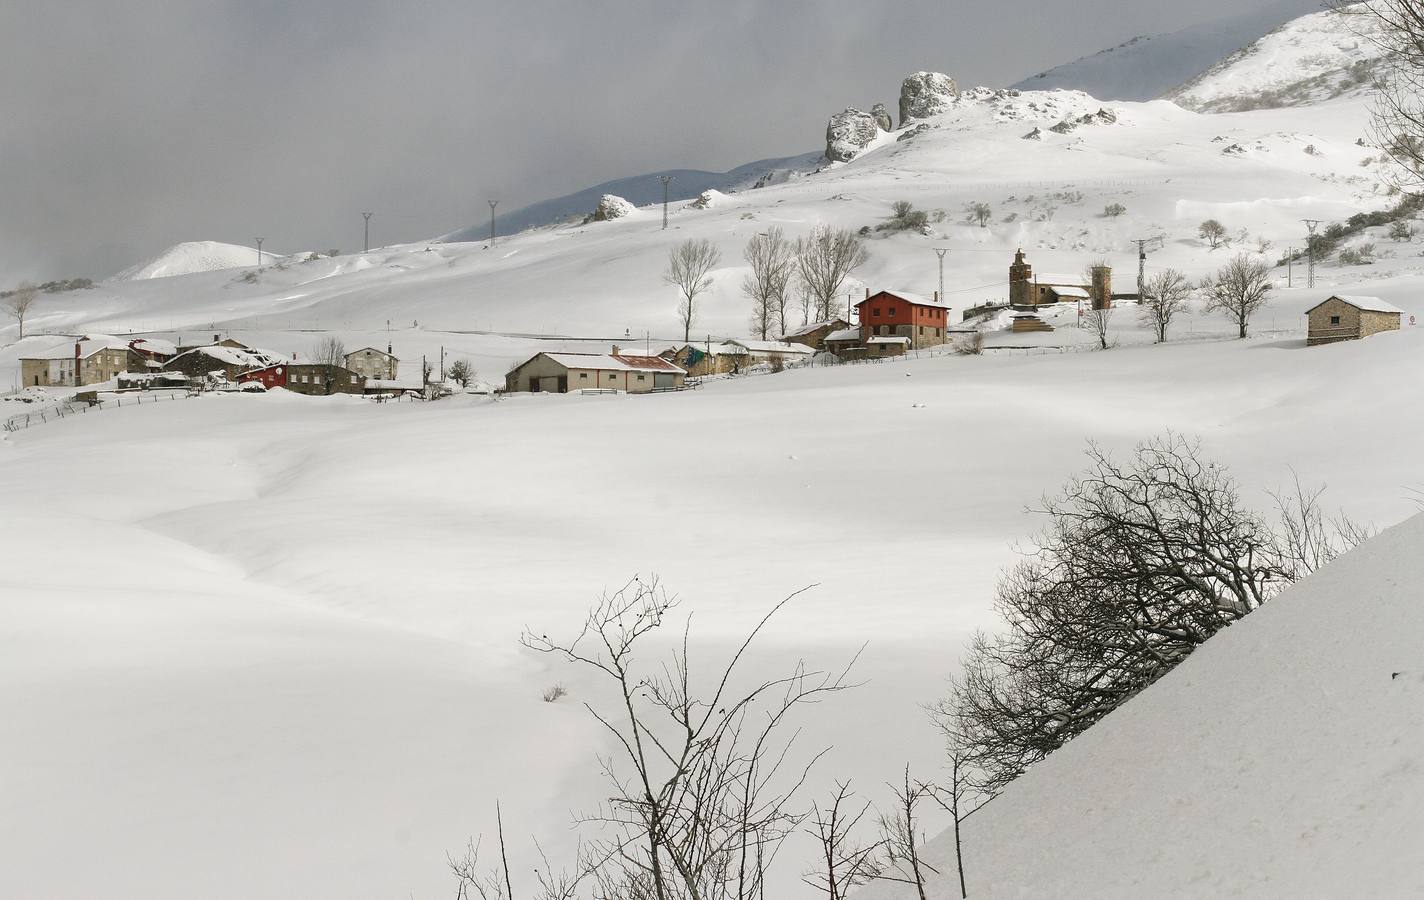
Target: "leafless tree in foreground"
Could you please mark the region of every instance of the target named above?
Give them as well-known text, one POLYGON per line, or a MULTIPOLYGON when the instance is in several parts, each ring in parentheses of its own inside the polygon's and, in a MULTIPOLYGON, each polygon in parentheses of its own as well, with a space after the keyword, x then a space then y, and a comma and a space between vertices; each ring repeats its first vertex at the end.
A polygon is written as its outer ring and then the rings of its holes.
POLYGON ((1174 319, 1187 309, 1192 289, 1190 282, 1182 273, 1174 269, 1168 269, 1154 275, 1144 286, 1145 292, 1139 312, 1141 322, 1153 329, 1159 343, 1166 342, 1169 328, 1174 319))
POLYGON ((721 262, 720 253, 710 241, 703 239, 690 239, 679 244, 670 251, 668 265, 663 277, 665 282, 678 288, 680 295, 678 308, 679 318, 684 327, 684 342, 689 341, 691 328, 697 317, 697 298, 713 284, 709 273, 721 262))
POLYGON ((870 809, 869 801, 854 809, 849 782, 837 782, 835 793, 824 810, 819 804, 813 804, 808 832, 816 838, 819 850, 818 865, 803 875, 803 882, 827 896, 828 900, 845 900, 850 889, 874 879, 882 871, 877 857, 884 843, 884 839, 866 844, 858 841, 853 834, 870 809))
POLYGON ((850 665, 839 672, 811 672, 799 664, 785 676, 744 683, 740 670, 750 647, 768 623, 797 593, 774 605, 724 664, 704 678, 694 674, 689 656, 689 630, 685 627, 680 643, 659 667, 641 663, 636 654, 665 623, 675 603, 656 582, 636 579, 597 602, 574 639, 562 642, 528 631, 520 639, 525 646, 590 668, 615 690, 618 702, 607 710, 584 704, 613 738, 619 751, 602 765, 614 793, 603 808, 583 820, 601 835, 589 847, 598 862, 585 867, 609 897, 666 900, 750 900, 763 897, 766 874, 783 842, 805 819, 791 804, 808 772, 825 751, 793 763, 795 733, 785 733, 797 710, 853 686, 847 681, 850 665))
POLYGON ((24 331, 25 321, 31 308, 38 297, 38 289, 32 282, 22 282, 4 298, 4 306, 7 313, 17 320, 19 330, 18 338, 23 339, 25 335, 24 331))
POLYGON ((777 336, 784 335, 787 329, 785 319, 788 287, 795 270, 792 243, 786 239, 780 228, 772 227, 766 233, 754 236, 744 248, 744 257, 751 271, 742 284, 743 292, 754 302, 751 319, 752 331, 765 341, 774 330, 777 336))
POLYGON ((904 771, 903 783, 889 785, 895 797, 896 805, 892 814, 881 818, 881 823, 887 863, 877 875, 877 879, 901 883, 915 886, 919 900, 928 900, 925 885, 928 874, 938 874, 938 870, 921 858, 924 837, 919 828, 919 805, 934 794, 930 784, 911 780, 908 764, 904 771))
POLYGON ((946 747, 951 779, 947 786, 933 786, 930 795, 951 817, 958 879, 962 898, 968 897, 963 857, 963 849, 961 829, 963 821, 992 799, 994 795, 984 792, 977 773, 971 761, 970 752, 955 736, 946 732, 946 747))
POLYGON ((1416 196, 1424 191, 1424 0, 1375 0, 1365 3, 1331 0, 1328 4, 1339 15, 1349 17, 1357 34, 1383 50, 1387 69, 1378 87, 1372 118, 1372 138, 1390 157, 1395 164, 1390 181, 1404 192, 1416 196))
POLYGON ((1318 505, 1310 494, 1296 524, 1277 531, 1243 505, 1236 484, 1223 467, 1202 458, 1198 444, 1170 434, 1141 443, 1125 463, 1090 445, 1088 470, 1070 480, 1061 494, 1043 501, 1049 526, 998 584, 996 606, 1007 627, 1000 633, 976 635, 948 698, 934 709, 941 727, 963 748, 985 794, 992 794, 1172 669, 1217 632, 1259 607, 1313 566, 1366 533, 1357 526, 1336 527, 1315 514, 1318 505))
POLYGON ((831 320, 839 306, 840 290, 846 278, 869 259, 869 255, 860 238, 850 230, 834 230, 827 226, 816 226, 808 237, 797 239, 795 251, 798 274, 804 289, 811 298, 814 314, 819 322, 831 320))
POLYGON ((1237 325, 1239 339, 1247 338, 1250 320, 1254 313, 1266 305, 1273 286, 1270 279, 1270 268, 1266 263, 1254 260, 1248 254, 1239 254, 1215 273, 1204 280, 1201 287, 1207 297, 1206 312, 1222 311, 1237 325))

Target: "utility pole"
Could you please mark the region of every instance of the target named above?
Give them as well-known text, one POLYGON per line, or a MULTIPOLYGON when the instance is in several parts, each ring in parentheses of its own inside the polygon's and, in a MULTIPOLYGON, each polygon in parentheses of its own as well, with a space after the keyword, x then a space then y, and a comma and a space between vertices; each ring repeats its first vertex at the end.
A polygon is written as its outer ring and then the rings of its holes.
POLYGON ((1304 222, 1308 228, 1309 236, 1307 243, 1308 271, 1307 286, 1313 289, 1315 286, 1315 260, 1314 255, 1315 243, 1314 239, 1320 220, 1305 219, 1304 222))
POLYGON ((1139 270, 1137 283, 1138 291, 1138 301, 1140 305, 1145 300, 1145 264, 1147 257, 1146 250, 1146 246, 1150 239, 1134 239, 1134 243, 1138 244, 1139 254, 1139 270))
POLYGON ((444 383, 446 377, 445 358, 445 349, 442 344, 440 348, 440 382, 444 383))
POLYGON ((362 212, 365 221, 364 232, 364 252, 369 252, 369 222, 373 214, 372 212, 362 212))
POLYGON ((498 200, 489 200, 488 203, 490 210, 490 240, 491 246, 495 241, 496 236, 495 219, 495 209, 499 202, 498 200))
POLYGON ((1294 248, 1290 247, 1287 254, 1288 284, 1288 288, 1293 287, 1293 272, 1294 248))
POLYGON ((255 238, 257 253, 259 270, 262 265, 262 244, 265 238, 259 237, 255 238))
POLYGON ((658 175, 663 187, 663 218, 662 227, 665 231, 668 226, 668 191, 669 183, 673 180, 674 176, 670 175, 658 175))
POLYGON ((949 248, 934 248, 939 260, 939 291, 936 300, 941 303, 945 303, 944 280, 944 259, 949 248))

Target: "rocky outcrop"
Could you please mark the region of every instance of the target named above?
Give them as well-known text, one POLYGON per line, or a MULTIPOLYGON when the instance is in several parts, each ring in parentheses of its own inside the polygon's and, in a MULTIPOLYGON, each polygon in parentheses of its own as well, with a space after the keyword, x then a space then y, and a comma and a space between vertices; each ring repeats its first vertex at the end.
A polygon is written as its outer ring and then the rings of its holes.
POLYGON ((699 209, 708 209, 720 205, 726 197, 726 195, 714 189, 709 189, 702 192, 698 197, 688 204, 690 208, 699 209))
POLYGON ((918 72, 903 80, 899 101, 900 126, 904 126, 910 119, 923 118, 947 111, 959 93, 954 80, 946 74, 932 72, 918 72))
POLYGON ((875 103, 872 108, 870 114, 876 120, 877 124, 881 130, 888 132, 893 130, 893 121, 887 109, 883 103, 875 103))
POLYGON ((1024 135, 1022 139, 1040 141, 1043 139, 1042 130, 1035 126, 1032 131, 1024 135))
POLYGON ((610 194, 605 194, 601 198, 595 210, 585 219, 585 223, 593 221, 606 221, 626 217, 637 209, 632 203, 621 197, 610 194))
POLYGON ((930 130, 932 126, 928 123, 920 123, 913 128, 903 131, 897 138, 897 142, 902 142, 918 136, 930 130))
POLYGON ((1067 134, 1082 126, 1103 125, 1117 124, 1118 119, 1117 114, 1111 110, 1101 107, 1096 113, 1085 114, 1076 118, 1069 116, 1050 128, 1050 131, 1061 134, 1067 134))
POLYGON ((843 112, 833 115, 828 124, 826 134, 826 158, 833 162, 846 162, 853 159, 872 142, 880 131, 879 126, 873 116, 858 109, 848 108, 843 112))

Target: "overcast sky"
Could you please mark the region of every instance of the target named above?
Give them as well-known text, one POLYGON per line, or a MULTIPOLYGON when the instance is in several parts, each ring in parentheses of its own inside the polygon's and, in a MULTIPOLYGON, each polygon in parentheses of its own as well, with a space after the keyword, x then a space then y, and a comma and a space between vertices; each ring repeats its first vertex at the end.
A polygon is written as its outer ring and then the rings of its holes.
POLYGON ((1003 0, 729 0, 695 3, 672 0, 408 0, 400 3, 371 0, 0 0, 0 286, 27 277, 105 276, 180 241, 208 239, 250 244, 258 234, 275 250, 360 249, 362 210, 374 210, 372 244, 427 238, 484 219, 487 198, 499 198, 502 212, 612 178, 677 166, 722 170, 756 159, 819 149, 828 115, 848 105, 895 104, 901 77, 920 68, 948 72, 963 84, 1000 86, 1141 34, 1166 32, 1248 9, 1253 0, 1003 0))

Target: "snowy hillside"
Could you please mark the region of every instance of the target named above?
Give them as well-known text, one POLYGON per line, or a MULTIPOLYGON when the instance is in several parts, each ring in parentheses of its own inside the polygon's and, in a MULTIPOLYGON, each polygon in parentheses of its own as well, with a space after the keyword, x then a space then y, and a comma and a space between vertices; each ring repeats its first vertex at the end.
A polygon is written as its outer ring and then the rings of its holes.
MULTIPOLYGON (((112 276, 109 280, 115 282, 138 281, 171 277, 234 268, 244 266, 255 267, 258 259, 257 249, 242 246, 211 241, 193 241, 174 245, 150 260, 135 265, 112 276)), ((270 252, 263 254, 270 260, 272 256, 270 252)))
MULTIPOLYGON (((696 197, 706 190, 715 190, 726 193, 783 180, 791 174, 813 168, 822 155, 817 152, 790 157, 761 160, 743 165, 724 173, 679 169, 611 180, 574 193, 544 201, 496 217, 497 233, 507 234, 539 226, 578 220, 592 212, 602 196, 608 194, 621 197, 637 205, 660 203, 663 195, 660 176, 671 176, 667 196, 673 201, 685 201, 696 197)), ((478 241, 489 237, 488 221, 475 224, 443 236, 440 240, 447 242, 478 241)))
POLYGON ((1168 94, 1168 98, 1189 109, 1205 112, 1227 112, 1313 103, 1351 93, 1367 93, 1382 67, 1381 51, 1366 35, 1379 24, 1372 16, 1347 7, 1295 19, 1220 62, 1168 94))
POLYGON ((1318 7, 1312 0, 1283 0, 1236 16, 1170 33, 1140 36, 1120 45, 1054 68, 1019 82, 1013 87, 1024 90, 1079 89, 1103 100, 1145 100, 1156 99, 1202 72, 1228 55, 1250 44, 1287 21, 1318 7))
MULTIPOLYGON (((1416 863, 1424 818, 1416 799, 1424 794, 1419 748, 1424 745, 1424 669, 1421 661, 1424 516, 1417 516, 1359 548, 1207 643, 1178 668, 1019 780, 965 825, 965 865, 971 897, 1203 898, 1424 897, 1424 874, 1416 863)), ((931 844, 932 859, 945 873, 954 872, 948 835, 931 844)), ((954 879, 936 879, 930 897, 945 900, 961 896, 954 879)), ((913 891, 866 890, 855 899, 912 898, 913 891)))

